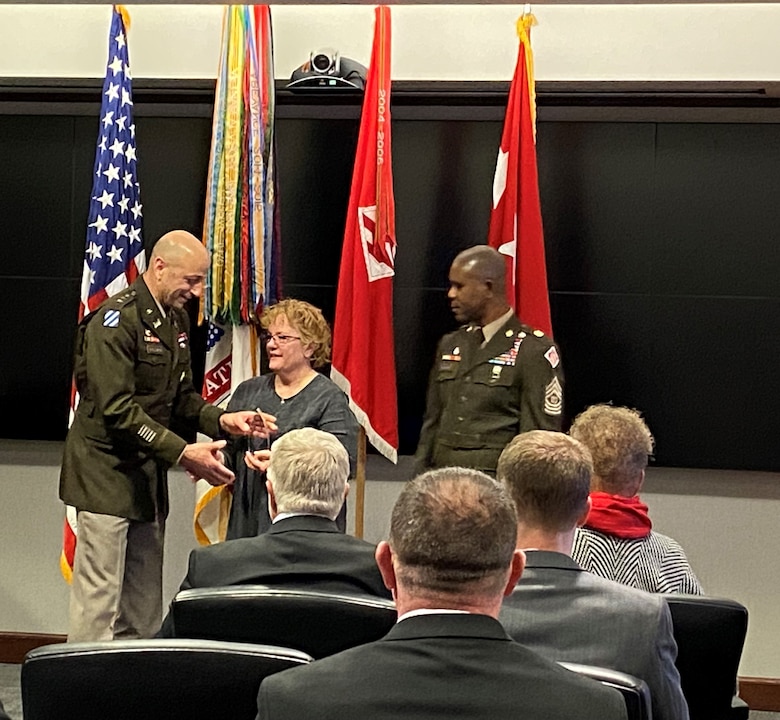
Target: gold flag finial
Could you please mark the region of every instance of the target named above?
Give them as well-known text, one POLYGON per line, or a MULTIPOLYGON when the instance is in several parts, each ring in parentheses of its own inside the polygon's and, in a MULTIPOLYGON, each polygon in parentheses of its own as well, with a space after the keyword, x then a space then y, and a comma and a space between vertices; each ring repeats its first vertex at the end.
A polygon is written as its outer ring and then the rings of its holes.
POLYGON ((131 22, 129 13, 124 5, 115 5, 115 9, 119 12, 122 18, 125 30, 127 32, 129 31, 131 22))

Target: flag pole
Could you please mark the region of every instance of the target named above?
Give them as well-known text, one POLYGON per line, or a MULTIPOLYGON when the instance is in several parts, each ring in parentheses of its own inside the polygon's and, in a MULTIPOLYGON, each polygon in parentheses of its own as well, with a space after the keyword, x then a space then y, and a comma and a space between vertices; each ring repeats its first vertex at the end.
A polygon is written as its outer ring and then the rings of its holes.
POLYGON ((364 538, 364 516, 365 494, 366 472, 366 432, 362 425, 359 428, 357 448, 357 462, 355 482, 355 537, 364 538))

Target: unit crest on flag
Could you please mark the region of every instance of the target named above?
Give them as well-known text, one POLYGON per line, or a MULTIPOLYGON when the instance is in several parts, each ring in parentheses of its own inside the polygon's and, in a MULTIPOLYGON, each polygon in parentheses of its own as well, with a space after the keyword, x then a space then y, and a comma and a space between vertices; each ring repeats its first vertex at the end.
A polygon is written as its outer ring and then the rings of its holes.
POLYGON ((366 207, 358 207, 358 221, 364 257, 368 276, 370 282, 384 278, 394 276, 394 261, 396 250, 395 240, 387 236, 384 243, 376 239, 376 215, 377 207, 374 205, 366 207))

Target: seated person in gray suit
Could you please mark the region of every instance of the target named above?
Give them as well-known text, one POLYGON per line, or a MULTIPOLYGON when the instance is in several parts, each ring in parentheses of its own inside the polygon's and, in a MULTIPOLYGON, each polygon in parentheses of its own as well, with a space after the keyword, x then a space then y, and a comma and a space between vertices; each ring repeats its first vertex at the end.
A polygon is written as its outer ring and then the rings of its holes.
MULTIPOLYGON (((272 525, 266 534, 238 539, 196 549, 190 554, 188 572, 180 589, 257 583, 336 592, 356 593, 389 598, 391 594, 384 585, 374 559, 375 545, 340 532, 335 521, 348 493, 349 455, 335 435, 312 428, 302 428, 288 432, 273 443, 267 473, 267 487, 272 525)), ((174 633, 170 612, 157 637, 172 637, 174 633)))
POLYGON ((502 486, 485 474, 472 469, 444 468, 421 474, 405 486, 392 512, 389 542, 380 542, 375 555, 385 583, 394 593, 400 620, 384 638, 267 678, 261 684, 258 698, 259 720, 442 720, 456 717, 460 720, 538 720, 545 719, 610 720, 627 717, 623 700, 618 692, 568 671, 511 640, 496 619, 504 593, 512 588, 523 567, 523 552, 515 552, 516 516, 511 498, 502 486))
POLYGON ((516 436, 503 451, 498 464, 498 479, 507 486, 515 502, 518 518, 518 549, 526 549, 526 570, 512 593, 504 601, 499 618, 510 635, 519 642, 553 660, 588 664, 625 672, 644 680, 651 690, 653 720, 687 720, 689 715, 676 666, 677 647, 673 636, 670 611, 663 598, 604 579, 583 570, 570 556, 575 529, 587 516, 590 505, 588 494, 592 465, 589 451, 579 442, 564 434, 546 431, 533 431, 516 436))
POLYGON ((704 594, 681 546, 673 539, 653 531, 647 508, 638 495, 644 480, 649 457, 653 450, 654 440, 640 413, 629 408, 595 404, 576 417, 569 434, 587 446, 593 458, 594 472, 591 482, 591 510, 585 524, 576 534, 572 556, 586 569, 603 577, 650 592, 704 594))

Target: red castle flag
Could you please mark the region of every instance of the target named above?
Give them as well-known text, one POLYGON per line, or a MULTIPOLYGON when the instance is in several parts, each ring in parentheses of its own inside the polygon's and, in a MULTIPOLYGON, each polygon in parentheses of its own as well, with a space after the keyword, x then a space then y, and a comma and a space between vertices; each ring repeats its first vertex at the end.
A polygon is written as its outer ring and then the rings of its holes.
POLYGON ((520 42, 516 67, 510 90, 505 120, 493 184, 493 202, 487 243, 506 256, 508 301, 523 322, 552 335, 541 210, 536 157, 535 134, 536 109, 532 51, 530 41, 530 27, 537 22, 532 14, 524 14, 517 22, 517 30, 520 42))
POLYGON ((375 29, 370 67, 368 71, 340 268, 335 318, 331 378, 349 397, 351 407, 372 445, 391 461, 397 462, 398 436, 397 406, 393 327, 393 283, 396 248, 390 129, 391 43, 390 9, 386 5, 375 8, 375 29))

